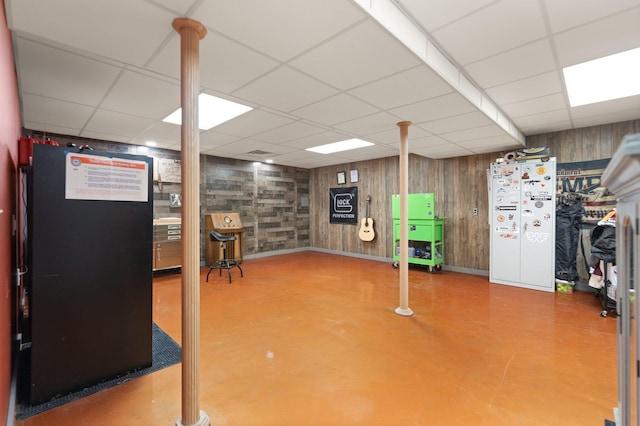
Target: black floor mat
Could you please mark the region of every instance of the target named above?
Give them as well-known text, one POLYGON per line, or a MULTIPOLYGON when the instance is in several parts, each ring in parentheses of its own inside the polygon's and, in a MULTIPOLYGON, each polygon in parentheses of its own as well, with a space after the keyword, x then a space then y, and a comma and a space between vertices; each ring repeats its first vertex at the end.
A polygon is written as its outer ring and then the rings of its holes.
POLYGON ((16 420, 23 420, 27 418, 87 396, 151 373, 181 362, 181 347, 168 335, 159 327, 153 322, 152 347, 152 365, 146 368, 140 369, 67 395, 55 397, 48 401, 33 406, 18 404, 16 408, 16 420))

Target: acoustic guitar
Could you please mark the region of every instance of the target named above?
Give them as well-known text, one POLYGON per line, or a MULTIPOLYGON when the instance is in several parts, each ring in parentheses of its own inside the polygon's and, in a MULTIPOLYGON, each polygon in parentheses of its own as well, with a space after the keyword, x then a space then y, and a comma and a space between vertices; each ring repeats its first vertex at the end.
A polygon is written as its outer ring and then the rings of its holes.
POLYGON ((369 205, 371 198, 369 194, 366 199, 367 202, 366 207, 366 213, 365 217, 361 219, 361 226, 358 233, 359 237, 362 241, 372 241, 375 237, 375 232, 373 228, 374 223, 373 219, 369 217, 369 205))

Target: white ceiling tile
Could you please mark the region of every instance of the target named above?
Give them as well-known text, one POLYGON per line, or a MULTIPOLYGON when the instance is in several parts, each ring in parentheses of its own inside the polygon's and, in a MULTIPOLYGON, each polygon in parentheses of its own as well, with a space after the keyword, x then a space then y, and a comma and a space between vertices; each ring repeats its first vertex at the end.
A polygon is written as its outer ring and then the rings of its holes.
POLYGON ((364 12, 350 1, 336 0, 324 0, 320 2, 313 2, 294 0, 257 1, 246 0, 235 0, 231 2, 203 1, 192 16, 214 31, 222 33, 256 50, 283 61, 301 53, 342 31, 365 17, 364 12))
POLYGON ((291 119, 286 117, 268 112, 259 109, 255 109, 213 128, 216 132, 243 137, 247 137, 280 127, 287 124, 292 123, 291 119))
POLYGON ((200 153, 205 154, 209 156, 225 158, 232 158, 231 154, 220 152, 217 148, 214 148, 210 149, 202 149, 200 153))
POLYGON ((371 83, 353 89, 347 92, 358 98, 378 106, 384 109, 389 109, 431 98, 453 92, 453 88, 426 65, 420 65, 420 66, 401 72, 371 83))
POLYGON ((464 65, 481 60, 523 45, 544 37, 546 33, 538 1, 502 0, 477 11, 431 33, 437 43, 461 64, 464 65), (511 35, 505 38, 505 32, 511 35), (472 44, 468 41, 473 38, 472 44))
POLYGON ((308 152, 301 150, 295 151, 289 151, 284 154, 279 154, 272 156, 274 162, 278 163, 283 162, 287 162, 295 160, 300 160, 308 157, 309 156, 308 152))
POLYGON ((472 64, 466 67, 467 72, 478 84, 487 89, 495 86, 502 85, 546 72, 551 71, 555 69, 555 63, 550 45, 548 40, 544 39, 472 64))
POLYGON ((558 122, 543 122, 533 123, 528 127, 520 127, 520 130, 526 135, 534 135, 546 133, 556 132, 568 129, 573 127, 572 121, 568 120, 562 120, 558 122))
POLYGON ((23 94, 22 99, 22 105, 23 109, 22 118, 25 122, 33 122, 66 128, 82 129, 85 124, 93 112, 94 108, 83 105, 27 94, 23 94))
POLYGON ((506 151, 518 149, 523 148, 523 145, 519 144, 511 146, 500 145, 502 146, 483 146, 475 148, 467 148, 475 154, 479 154, 498 153, 498 155, 506 151))
POLYGON ((606 114, 613 114, 624 111, 633 110, 640 112, 640 95, 626 97, 612 101, 608 101, 571 108, 571 116, 574 118, 583 118, 606 114))
MULTIPOLYGON (((150 147, 144 146, 144 148, 149 148, 150 153, 151 152, 155 149, 169 149, 176 145, 174 141, 156 141, 156 146, 152 148, 150 147)), ((128 140, 128 143, 139 145, 145 145, 146 143, 149 139, 143 138, 134 138, 128 140)))
POLYGON ((443 26, 470 14, 478 10, 495 1, 496 0, 457 0, 453 2, 450 0, 429 0, 428 2, 423 0, 397 0, 401 7, 411 13, 417 20, 420 25, 429 31, 433 31, 443 26))
POLYGON ((325 125, 331 125, 371 114, 377 112, 377 109, 363 102, 345 94, 339 94, 332 97, 302 108, 293 111, 293 113, 301 117, 318 122, 325 125))
POLYGON ((411 121, 415 123, 420 123, 474 111, 474 108, 463 96, 456 92, 413 104, 397 108, 390 110, 391 113, 405 120, 411 121))
POLYGON ((138 66, 142 66, 159 46, 162 40, 174 31, 170 23, 176 16, 164 9, 147 2, 124 0, 111 0, 107 2, 89 2, 82 0, 66 0, 63 6, 73 13, 58 13, 62 5, 57 2, 44 2, 37 0, 12 1, 10 10, 12 11, 11 24, 18 28, 28 28, 31 33, 81 50, 138 66))
POLYGON ((182 16, 186 15, 188 10, 192 7, 194 3, 198 3, 198 0, 152 0, 153 2, 161 5, 174 11, 178 14, 182 16))
POLYGON ((451 146, 452 144, 447 140, 437 136, 429 136, 427 137, 413 138, 407 141, 408 147, 411 152, 415 152, 417 150, 439 146, 451 146))
POLYGON ((307 168, 313 168, 324 167, 338 164, 342 164, 345 162, 343 158, 338 156, 331 155, 315 154, 307 157, 308 160, 303 160, 299 161, 300 167, 307 168))
POLYGON ((414 153, 428 158, 439 159, 463 156, 471 155, 474 153, 467 149, 458 146, 453 144, 448 144, 444 145, 441 145, 418 149, 412 152, 414 153))
POLYGON ((541 124, 547 123, 562 122, 567 121, 570 119, 568 111, 565 109, 561 109, 552 111, 515 118, 513 120, 516 126, 520 128, 526 128, 541 124))
POLYGON ((283 112, 289 112, 297 108, 307 105, 335 94, 337 90, 288 67, 284 65, 234 92, 235 95, 283 112))
POLYGON ((48 125, 41 123, 26 121, 23 124, 24 129, 28 131, 39 131, 43 132, 46 136, 47 133, 51 133, 63 135, 69 135, 74 136, 79 135, 81 129, 75 129, 71 128, 52 125, 48 125))
POLYGON ((87 130, 83 130, 79 135, 79 136, 87 138, 99 140, 112 141, 124 143, 128 143, 130 140, 130 138, 126 136, 118 135, 110 133, 98 132, 91 131, 87 130))
POLYGON ((359 4, 381 25, 398 40, 419 58, 425 61, 428 39, 423 30, 403 11, 399 8, 397 4, 390 1, 384 2, 370 2, 367 6, 363 0, 359 4))
MULTIPOLYGON (((400 130, 398 126, 394 127, 396 128, 385 131, 371 134, 367 135, 367 139, 375 143, 381 143, 394 146, 399 145, 400 141, 400 130)), ((415 125, 413 125, 408 128, 408 137, 410 141, 416 138, 424 137, 433 135, 428 132, 415 125)))
POLYGON ((558 93, 556 94, 543 96, 519 102, 508 104, 502 106, 503 111, 512 118, 516 118, 522 116, 536 114, 551 110, 557 110, 567 108, 568 105, 563 94, 558 93))
POLYGON ((281 143, 297 139, 314 134, 326 132, 327 128, 322 128, 311 124, 300 121, 298 121, 258 134, 254 135, 252 139, 273 143, 281 143))
POLYGON ((304 167, 307 167, 309 163, 314 163, 323 162, 332 157, 325 156, 327 155, 311 152, 297 150, 299 151, 293 151, 288 154, 279 155, 274 158, 277 160, 281 159, 287 161, 295 160, 299 164, 304 164, 304 167))
POLYGON ((375 145, 373 146, 365 147, 360 149, 345 151, 340 153, 342 157, 347 160, 360 161, 370 159, 381 158, 400 154, 398 149, 393 149, 386 145, 375 145))
POLYGON ((148 128, 144 130, 136 136, 137 139, 141 139, 145 141, 154 141, 161 143, 173 145, 173 144, 180 143, 181 137, 181 126, 169 123, 158 121, 148 128))
POLYGON ((210 149, 236 141, 240 139, 238 136, 234 136, 216 132, 213 130, 208 130, 200 133, 200 142, 201 150, 204 151, 210 149))
MULTIPOLYGON (((214 32, 209 32, 200 42, 199 67, 200 85, 209 89, 221 92, 232 92, 262 75, 277 66, 277 62, 262 54, 239 44, 214 32)), ((180 76, 180 39, 177 32, 150 63, 147 68, 179 80, 180 76)))
POLYGON ((451 142, 458 143, 478 138, 482 139, 492 137, 497 137, 505 134, 503 130, 499 127, 494 125, 488 125, 480 127, 476 127, 464 130, 455 131, 448 133, 441 133, 439 136, 444 139, 451 142))
POLYGON ((514 103, 541 96, 560 93, 562 92, 562 86, 560 77, 556 71, 551 71, 531 77, 487 89, 487 94, 499 105, 514 103))
POLYGON ((298 69, 335 87, 345 90, 379 79, 417 65, 419 61, 416 56, 400 46, 399 42, 386 32, 381 30, 375 22, 366 21, 302 55, 288 63, 293 67, 298 69), (353 46, 358 46, 357 52, 353 51, 353 46))
POLYGON ((152 125, 155 121, 146 118, 100 109, 98 109, 88 122, 84 130, 89 132, 100 133, 123 137, 134 137, 144 130, 152 125))
POLYGON ((269 152, 269 148, 272 144, 267 143, 253 140, 251 139, 241 139, 227 144, 221 145, 216 147, 216 150, 222 153, 241 154, 246 154, 252 151, 257 150, 265 151, 269 152))
POLYGON ((103 98, 118 75, 120 68, 75 54, 53 48, 22 38, 18 38, 17 43, 21 88, 27 93, 93 106, 97 106, 103 98))
POLYGON ((481 149, 488 149, 486 152, 498 151, 502 149, 506 146, 510 146, 515 149, 519 147, 520 143, 515 142, 509 135, 503 134, 498 136, 482 138, 480 137, 470 140, 457 143, 458 146, 477 152, 481 149))
POLYGON ((290 148, 283 145, 275 144, 268 143, 265 147, 260 150, 268 152, 268 154, 255 154, 257 155, 261 155, 264 157, 271 157, 282 154, 285 154, 290 151, 290 148))
POLYGON ((630 98, 571 109, 562 104, 565 92, 559 61, 637 46, 640 0, 612 0, 604 1, 552 0, 428 0, 328 0, 321 2, 293 0, 254 1, 158 0, 99 2, 95 5, 77 0, 66 0, 52 5, 32 0, 6 0, 7 19, 12 29, 23 126, 28 129, 138 144, 154 138, 160 147, 180 151, 180 128, 156 120, 174 85, 176 97, 171 109, 179 105, 179 37, 170 24, 175 16, 190 16, 204 22, 209 32, 200 43, 200 88, 206 92, 255 107, 255 111, 200 134, 200 150, 224 157, 251 160, 262 157, 239 152, 221 152, 219 146, 235 147, 241 140, 269 151, 291 166, 309 168, 398 154, 400 136, 396 122, 406 119, 415 122, 409 129, 409 150, 423 144, 427 156, 438 158, 502 150, 525 143, 524 135, 640 118, 640 98, 630 98), (360 136, 377 144, 368 150, 325 156, 306 152, 303 148, 360 136), (443 35, 467 56, 444 55, 418 25, 443 35), (540 31, 538 6, 545 11, 546 31, 535 43, 520 46, 540 31), (489 54, 496 55, 470 64, 461 73, 454 64, 489 54), (283 61, 291 61, 306 70, 302 73, 283 61), (534 19, 519 19, 527 10, 534 19), (147 87, 146 77, 160 82, 147 87), (561 29, 552 41, 550 31, 561 29))
POLYGON ((493 123, 486 115, 477 111, 467 113, 426 122, 417 123, 420 127, 436 135, 445 133, 449 133, 454 131, 490 125, 493 123))
POLYGON ((397 128, 396 123, 400 120, 396 117, 386 112, 380 112, 337 124, 333 127, 356 134, 368 135, 369 134, 382 132, 391 129, 397 128))
POLYGON ((180 107, 180 86, 136 72, 127 70, 122 74, 101 105, 101 108, 158 120, 162 119, 180 107))
POLYGON ((345 140, 351 138, 344 134, 331 131, 327 131, 322 133, 318 133, 294 140, 282 143, 280 145, 286 146, 297 149, 304 149, 316 146, 340 141, 345 140))
POLYGON ((639 47, 640 47, 640 32, 639 28, 640 16, 640 7, 628 11, 555 35, 554 39, 559 62, 562 67, 576 64, 639 47))
POLYGON ((557 33, 577 26, 595 21, 624 10, 639 6, 640 2, 637 0, 618 0, 596 1, 572 0, 544 0, 549 22, 553 33, 557 33))
POLYGON ((619 111, 608 113, 604 113, 593 116, 582 118, 577 118, 573 120, 574 124, 577 128, 581 127, 594 126, 629 120, 636 120, 640 115, 640 108, 635 109, 624 111, 619 111))

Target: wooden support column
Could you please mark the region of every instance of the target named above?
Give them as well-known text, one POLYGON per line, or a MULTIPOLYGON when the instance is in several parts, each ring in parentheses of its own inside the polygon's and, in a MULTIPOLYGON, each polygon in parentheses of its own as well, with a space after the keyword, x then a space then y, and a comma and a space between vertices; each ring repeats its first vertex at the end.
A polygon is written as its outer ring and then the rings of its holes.
POLYGON ((198 100, 199 90, 199 42, 206 34, 206 30, 201 23, 187 18, 178 18, 173 21, 173 28, 180 34, 181 90, 182 123, 181 130, 181 150, 182 208, 181 212, 182 224, 182 390, 182 416, 176 421, 175 426, 189 425, 210 426, 210 420, 206 413, 199 409, 200 385, 199 387, 200 339, 200 213, 199 186, 200 178, 199 155, 198 100))
POLYGON ((400 250, 400 262, 399 266, 400 272, 400 306, 395 310, 396 314, 404 316, 409 316, 413 315, 413 311, 408 307, 408 127, 412 124, 409 120, 396 123, 400 130, 400 148, 399 169, 400 175, 399 179, 400 183, 400 240, 399 244, 400 250))

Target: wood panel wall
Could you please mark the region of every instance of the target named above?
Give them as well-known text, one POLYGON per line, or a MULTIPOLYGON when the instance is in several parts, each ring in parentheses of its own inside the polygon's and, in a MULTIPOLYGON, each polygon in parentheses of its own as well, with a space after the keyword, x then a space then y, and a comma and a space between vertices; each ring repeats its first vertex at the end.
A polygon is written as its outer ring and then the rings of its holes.
MULTIPOLYGON (((391 259, 393 252, 393 235, 391 211, 391 195, 399 193, 399 157, 389 157, 381 159, 330 166, 311 170, 311 245, 315 247, 391 259), (347 184, 342 186, 358 186, 360 218, 364 217, 366 195, 371 194, 370 217, 374 218, 375 239, 371 242, 361 242, 356 233, 361 226, 329 224, 329 189, 336 187, 336 172, 358 169, 360 181, 356 184, 347 184)), ((495 160, 495 155, 485 155, 473 157, 463 157, 445 160, 434 160, 411 154, 409 158, 409 193, 434 193, 436 216, 446 217, 444 229, 445 239, 445 264, 465 268, 488 270, 488 202, 486 170, 490 162, 495 160), (474 206, 479 212, 477 216, 472 215, 474 206)))
MULTIPOLYGON (((391 259, 393 252, 391 196, 399 192, 399 160, 397 156, 343 164, 307 170, 284 166, 263 164, 257 168, 250 162, 203 155, 201 159, 201 213, 222 212, 239 212, 244 226, 243 245, 245 256, 280 250, 312 247, 373 257, 391 259), (370 215, 374 220, 375 240, 365 243, 358 238, 360 222, 356 225, 329 224, 329 188, 357 186, 359 193, 359 218, 364 218, 367 195, 371 195, 370 215), (341 170, 347 173, 347 183, 339 186, 335 175, 341 170), (349 184, 349 171, 358 170, 359 182, 349 184)), ((489 270, 489 239, 487 171, 489 164, 504 153, 497 152, 479 155, 438 160, 415 155, 409 155, 409 193, 434 192, 437 216, 445 217, 445 265, 485 272, 489 270), (473 214, 473 208, 478 208, 478 215, 473 214)), ((547 146, 559 162, 585 161, 612 157, 625 134, 640 133, 640 120, 624 122, 544 134, 527 137, 527 147, 547 146)), ((179 216, 180 209, 169 206, 169 192, 180 192, 180 184, 165 184, 161 187, 154 186, 154 217, 179 216)), ((123 144, 83 140, 100 150, 123 152, 123 144)), ((166 158, 180 158, 179 153, 165 150, 152 150, 148 155, 166 158)), ((64 136, 56 139, 62 143, 72 141, 78 143, 78 138, 64 136)), ((129 152, 134 154, 137 147, 131 146, 129 152)))
MULTIPOLYGON (((539 147, 548 146, 559 163, 573 162, 606 159, 610 159, 620 145, 625 135, 630 134, 640 133, 640 120, 628 121, 545 134, 532 136, 527 138, 527 144, 531 147, 539 147)), ((576 264, 579 276, 579 282, 587 283, 589 279, 588 269, 581 250, 579 246, 576 264)), ((586 228, 581 231, 581 242, 587 258, 590 252, 590 235, 591 229, 586 228)))
MULTIPOLYGON (((391 258, 393 247, 391 207, 391 195, 398 193, 399 156, 380 159, 342 164, 310 170, 310 195, 311 201, 310 236, 311 246, 332 250, 379 257, 391 258), (370 216, 375 220, 376 239, 371 242, 361 242, 357 236, 358 226, 329 224, 329 188, 337 187, 336 172, 353 170, 359 169, 360 182, 343 186, 357 185, 359 189, 359 206, 360 218, 364 215, 364 201, 368 193, 372 196, 370 216)), ((491 162, 502 156, 502 152, 437 160, 415 155, 409 156, 409 193, 434 192, 437 216, 445 217, 445 265, 485 272, 489 270, 489 238, 487 170, 491 162), (478 215, 473 214, 473 208, 478 208, 478 215)), ((544 134, 527 137, 527 147, 549 147, 552 155, 560 162, 587 161, 611 157, 626 134, 640 133, 640 120, 624 122, 544 134)))
POLYGON ((622 141, 625 135, 629 134, 640 133, 640 120, 627 121, 603 125, 530 136, 526 138, 528 147, 549 147, 552 155, 556 157, 558 162, 568 162, 585 161, 611 158, 622 141))
POLYGON ((360 162, 355 162, 313 169, 310 170, 310 246, 331 250, 354 253, 378 257, 391 257, 391 247, 386 243, 392 239, 392 225, 389 220, 391 213, 391 194, 397 193, 399 185, 398 157, 384 158, 360 162), (335 224, 330 224, 329 216, 330 196, 329 192, 330 188, 349 187, 358 187, 358 205, 359 219, 357 225, 335 224), (372 242, 364 242, 359 239, 358 232, 363 217, 366 211, 366 196, 371 194, 371 201, 369 207, 369 215, 374 221, 373 228, 376 236, 372 242), (337 185, 337 174, 340 170, 347 173, 347 184, 337 185), (349 174, 351 170, 358 170, 359 179, 357 183, 349 183, 349 174))

